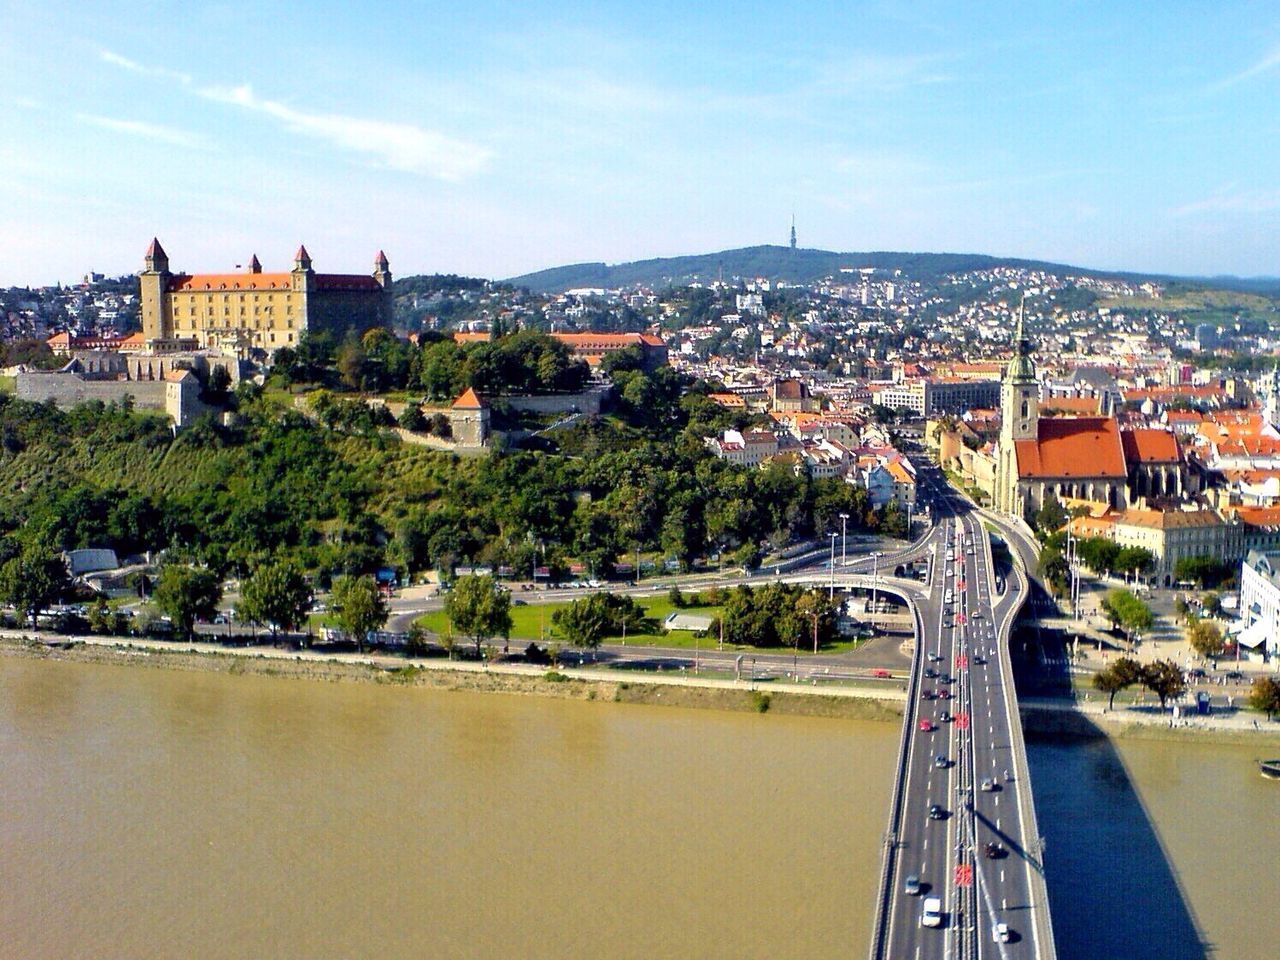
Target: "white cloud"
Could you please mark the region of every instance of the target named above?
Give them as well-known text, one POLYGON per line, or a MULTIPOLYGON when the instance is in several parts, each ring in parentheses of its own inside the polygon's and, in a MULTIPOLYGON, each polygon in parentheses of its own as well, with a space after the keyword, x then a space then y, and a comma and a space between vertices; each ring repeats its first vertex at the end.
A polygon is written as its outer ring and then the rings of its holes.
POLYGON ((189 85, 192 81, 188 74, 159 67, 147 66, 110 50, 103 49, 98 52, 104 62, 136 74, 147 76, 161 77, 178 81, 184 85, 189 85))
POLYGON ((81 122, 106 129, 176 146, 191 148, 198 148, 206 145, 205 140, 197 134, 179 129, 137 120, 124 119, 79 113, 75 117, 81 122))
POLYGON ((1183 204, 1172 209, 1171 214, 1175 217, 1184 217, 1205 214, 1243 213, 1248 214, 1269 213, 1280 209, 1280 190, 1266 190, 1262 189, 1240 190, 1233 185, 1227 185, 1209 196, 1201 199, 1183 204))
POLYGON ((1280 45, 1277 45, 1259 60, 1243 70, 1237 73, 1222 79, 1210 85, 1209 89, 1216 92, 1272 70, 1280 65, 1280 45))
POLYGON ((325 141, 347 150, 372 156, 380 163, 393 169, 430 176, 447 181, 460 181, 480 171, 493 155, 487 148, 443 135, 414 125, 341 115, 303 111, 280 102, 258 97, 247 84, 230 88, 208 88, 198 91, 206 99, 233 105, 272 117, 280 122, 286 130, 325 141))

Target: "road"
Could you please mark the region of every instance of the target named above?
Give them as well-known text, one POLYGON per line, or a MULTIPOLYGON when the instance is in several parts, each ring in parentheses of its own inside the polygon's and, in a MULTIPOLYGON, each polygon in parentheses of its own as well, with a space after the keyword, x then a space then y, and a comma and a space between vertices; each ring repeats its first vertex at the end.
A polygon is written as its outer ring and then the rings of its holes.
POLYGON ((1043 958, 1055 956, 1036 829, 1009 660, 1008 633, 1028 586, 1018 570, 1003 575, 999 591, 989 542, 980 517, 961 500, 950 496, 932 470, 923 482, 940 503, 942 517, 925 544, 933 556, 930 589, 917 605, 920 646, 914 659, 906 713, 901 777, 886 843, 886 882, 872 958, 1043 958), (941 923, 936 929, 922 925, 923 901, 931 896, 941 899, 941 923), (992 933, 997 922, 1010 927, 1010 942, 996 942, 992 933), (908 877, 918 878, 920 893, 906 893, 908 877), (935 819, 929 809, 936 804, 941 812, 935 819), (988 844, 998 844, 987 857, 988 844))

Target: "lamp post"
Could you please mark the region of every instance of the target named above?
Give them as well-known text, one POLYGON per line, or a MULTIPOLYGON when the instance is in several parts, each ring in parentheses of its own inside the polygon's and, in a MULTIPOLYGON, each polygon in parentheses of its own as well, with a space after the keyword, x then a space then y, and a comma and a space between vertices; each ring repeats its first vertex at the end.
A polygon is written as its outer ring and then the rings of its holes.
POLYGON ((841 512, 839 516, 842 522, 841 539, 842 552, 841 559, 842 568, 847 566, 847 522, 849 514, 841 512))
POLYGON ((878 565, 878 559, 881 554, 878 552, 874 552, 871 554, 873 561, 872 592, 872 617, 874 618, 877 606, 878 565))
POLYGON ((829 599, 834 599, 835 576, 834 554, 834 550, 837 534, 833 532, 829 534, 830 538, 830 574, 829 599))

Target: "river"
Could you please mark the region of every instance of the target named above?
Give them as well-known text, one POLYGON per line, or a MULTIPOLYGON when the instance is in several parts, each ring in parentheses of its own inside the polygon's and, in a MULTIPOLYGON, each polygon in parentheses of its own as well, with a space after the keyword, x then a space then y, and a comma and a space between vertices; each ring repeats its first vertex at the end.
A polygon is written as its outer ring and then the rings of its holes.
MULTIPOLYGON (((355 957, 529 958, 862 957, 866 951, 899 729, 886 724, 713 712, 0 658, 0 957, 27 960, 85 955, 129 958, 355 957)), ((1202 929, 1220 957, 1269 958, 1277 941, 1274 813, 1280 789, 1248 771, 1240 748, 1134 742, 1117 754, 1106 744, 1032 744, 1061 957, 1207 956, 1207 952, 1134 952, 1149 934, 1127 917, 1152 893, 1181 902, 1172 873, 1144 887, 1142 856, 1162 861, 1163 841, 1195 907, 1154 911, 1175 936, 1202 929), (1121 939, 1106 940, 1098 920, 1117 923, 1121 939)))

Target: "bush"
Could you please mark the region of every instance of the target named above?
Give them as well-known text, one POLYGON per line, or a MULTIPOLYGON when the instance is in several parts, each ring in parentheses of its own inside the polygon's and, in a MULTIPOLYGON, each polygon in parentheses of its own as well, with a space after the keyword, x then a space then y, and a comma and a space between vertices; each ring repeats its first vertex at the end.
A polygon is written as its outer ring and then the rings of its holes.
POLYGON ((750 695, 751 703, 754 710, 759 713, 765 713, 769 710, 771 702, 771 695, 760 691, 752 691, 750 695))

